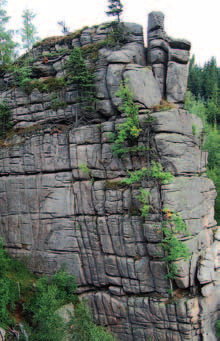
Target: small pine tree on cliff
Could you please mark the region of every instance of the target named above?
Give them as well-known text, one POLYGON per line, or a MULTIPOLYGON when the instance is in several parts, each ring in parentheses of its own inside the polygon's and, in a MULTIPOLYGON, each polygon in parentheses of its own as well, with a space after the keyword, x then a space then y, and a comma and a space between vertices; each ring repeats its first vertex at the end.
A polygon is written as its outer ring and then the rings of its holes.
POLYGON ((108 6, 109 10, 105 13, 109 16, 117 16, 117 21, 120 22, 120 16, 123 11, 123 6, 120 0, 108 0, 109 4, 108 6))

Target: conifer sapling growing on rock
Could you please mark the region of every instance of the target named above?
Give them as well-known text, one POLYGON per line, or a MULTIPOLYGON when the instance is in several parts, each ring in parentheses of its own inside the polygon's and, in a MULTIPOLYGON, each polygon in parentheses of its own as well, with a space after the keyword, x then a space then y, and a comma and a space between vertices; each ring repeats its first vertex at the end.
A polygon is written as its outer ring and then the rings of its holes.
POLYGON ((108 0, 109 2, 109 6, 108 4, 109 11, 106 11, 106 14, 109 16, 117 16, 117 21, 120 22, 120 16, 123 11, 123 5, 120 0, 108 0))

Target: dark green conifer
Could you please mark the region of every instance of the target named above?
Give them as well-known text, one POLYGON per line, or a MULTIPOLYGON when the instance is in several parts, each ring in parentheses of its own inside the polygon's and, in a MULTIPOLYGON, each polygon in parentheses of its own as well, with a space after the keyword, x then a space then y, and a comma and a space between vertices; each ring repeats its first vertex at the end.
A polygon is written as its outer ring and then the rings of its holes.
POLYGON ((117 16, 117 21, 120 22, 120 16, 123 11, 123 6, 120 0, 108 0, 109 4, 108 6, 109 10, 105 13, 109 16, 117 16))

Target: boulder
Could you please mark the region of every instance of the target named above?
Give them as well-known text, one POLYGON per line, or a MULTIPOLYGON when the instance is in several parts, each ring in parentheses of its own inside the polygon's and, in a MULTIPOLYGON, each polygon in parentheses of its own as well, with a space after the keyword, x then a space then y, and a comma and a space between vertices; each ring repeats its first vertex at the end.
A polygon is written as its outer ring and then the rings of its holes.
POLYGON ((149 13, 148 18, 148 32, 159 29, 164 29, 164 14, 162 12, 156 11, 152 11, 154 12, 149 13))
POLYGON ((159 85, 160 92, 163 99, 165 96, 165 87, 166 81, 165 83, 166 73, 166 66, 163 64, 154 64, 152 67, 152 69, 154 77, 158 83, 159 85))
POLYGON ((35 63, 32 68, 32 71, 35 78, 44 77, 51 77, 56 75, 56 71, 53 66, 54 65, 49 64, 35 63))
POLYGON ((188 66, 185 64, 178 64, 175 62, 168 62, 167 78, 166 89, 167 98, 168 102, 175 103, 183 103, 184 101, 187 85, 188 70, 188 66))
POLYGON ((127 63, 125 64, 131 63, 143 65, 145 65, 145 63, 144 46, 142 44, 134 43, 131 43, 124 45, 120 50, 114 51, 107 57, 107 61, 110 63, 127 63))
POLYGON ((111 99, 114 106, 115 106, 118 108, 122 102, 120 98, 116 96, 120 86, 122 80, 122 76, 123 70, 125 66, 122 64, 110 64, 108 67, 106 79, 107 83, 107 88, 111 99))
POLYGON ((151 108, 155 105, 159 104, 161 100, 161 95, 158 83, 156 81, 154 78, 151 70, 145 67, 138 65, 128 64, 125 69, 123 75, 125 80, 127 80, 129 88, 130 88, 133 94, 133 99, 134 101, 144 105, 147 108, 151 108))
POLYGON ((205 284, 216 280, 215 269, 215 261, 212 253, 210 249, 205 250, 205 254, 202 254, 199 264, 197 273, 197 277, 200 283, 201 284, 205 284))

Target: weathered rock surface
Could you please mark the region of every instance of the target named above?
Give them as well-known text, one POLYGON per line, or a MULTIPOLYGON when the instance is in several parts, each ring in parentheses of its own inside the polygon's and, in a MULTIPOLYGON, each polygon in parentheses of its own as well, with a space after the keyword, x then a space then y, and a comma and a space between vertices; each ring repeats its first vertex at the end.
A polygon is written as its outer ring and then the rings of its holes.
MULTIPOLYGON (((53 273, 65 262, 69 272, 75 275, 78 286, 78 294, 89 299, 96 322, 108 326, 118 340, 194 340, 215 340, 214 325, 219 313, 219 301, 220 237, 219 228, 215 232, 214 203, 216 195, 214 185, 206 176, 207 153, 201 150, 200 139, 202 124, 200 119, 179 108, 154 113, 152 107, 159 104, 165 90, 173 102, 181 102, 185 89, 181 84, 185 81, 188 53, 191 46, 187 42, 169 39, 164 32, 164 15, 155 11, 149 17, 149 46, 152 50, 151 58, 161 64, 153 64, 152 71, 145 67, 142 27, 135 24, 126 24, 125 44, 120 48, 100 48, 94 67, 96 82, 97 111, 90 119, 79 114, 76 101, 79 93, 70 86, 56 94, 68 104, 65 109, 52 110, 50 94, 35 90, 29 95, 20 89, 8 89, 1 92, 1 99, 7 99, 11 108, 14 128, 30 127, 3 141, 0 151, 0 233, 12 255, 25 260, 30 269, 38 273, 53 273), (141 109, 140 116, 141 132, 136 145, 150 147, 151 151, 129 153, 123 159, 113 154, 111 134, 115 132, 115 127, 126 120, 120 114, 121 99, 116 96, 121 81, 126 79, 132 90, 134 101, 139 103, 141 109), (174 284, 176 295, 175 300, 170 300, 167 293, 171 283, 164 277, 167 273, 167 266, 163 260, 161 220, 161 211, 166 206, 180 214, 188 227, 190 234, 183 234, 178 236, 192 253, 188 261, 177 259, 178 273, 174 284), (160 161, 164 169, 173 172, 174 180, 169 184, 161 186, 149 179, 141 184, 150 194, 149 200, 150 210, 147 217, 141 217, 138 185, 126 186, 119 183, 128 173, 150 165, 151 159, 160 161), (170 64, 185 70, 176 82, 165 84, 162 78, 171 71, 170 64), (149 124, 146 109, 150 109, 153 122, 149 124), (82 165, 89 167, 89 172, 84 172, 82 165)), ((83 46, 105 39, 111 29, 102 25, 84 30, 78 38, 61 41, 56 46, 50 43, 34 48, 32 52, 34 59, 43 52, 57 50, 65 43, 68 47, 83 46)), ((57 74, 62 71, 63 59, 52 65, 57 74)))
POLYGON ((167 98, 168 102, 179 103, 183 103, 187 85, 188 68, 187 64, 190 56, 189 53, 191 45, 188 41, 169 38, 164 30, 164 15, 160 12, 152 12, 149 14, 148 25, 148 52, 149 58, 148 63, 152 66, 155 78, 158 80, 162 97, 167 98))
POLYGON ((127 81, 128 85, 132 92, 134 101, 144 105, 147 108, 151 108, 157 104, 159 104, 161 100, 161 96, 159 88, 157 83, 154 78, 151 70, 141 66, 137 65, 128 64, 124 71, 124 77, 127 81))

